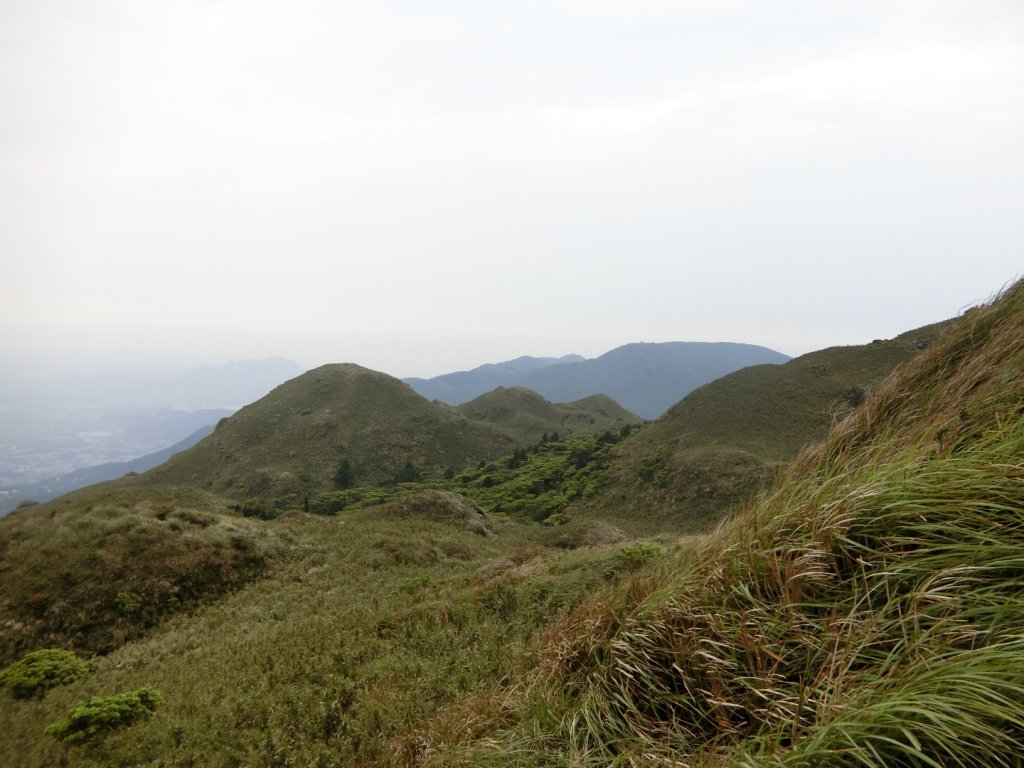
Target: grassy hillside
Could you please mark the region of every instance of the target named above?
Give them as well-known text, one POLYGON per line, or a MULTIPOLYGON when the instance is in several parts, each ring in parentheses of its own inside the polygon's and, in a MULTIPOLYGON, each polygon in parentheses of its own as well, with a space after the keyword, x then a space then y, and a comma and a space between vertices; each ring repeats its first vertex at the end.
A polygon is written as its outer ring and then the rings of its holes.
POLYGON ((354 482, 361 485, 388 482, 409 462, 416 472, 439 476, 448 470, 459 471, 479 461, 511 452, 515 445, 513 439, 488 425, 471 422, 449 408, 427 401, 398 379, 351 364, 318 367, 278 387, 272 393, 222 422, 211 436, 146 475, 149 482, 191 484, 236 498, 264 495, 302 494, 331 488, 341 462, 348 460, 354 482))
POLYGON ((480 697, 500 681, 524 675, 525 652, 540 631, 602 586, 616 583, 662 549, 631 550, 629 544, 569 550, 550 542, 551 529, 484 515, 473 501, 449 492, 422 491, 389 505, 368 507, 330 518, 292 512, 267 523, 252 521, 285 547, 273 553, 261 578, 161 624, 106 655, 93 657, 88 676, 25 701, 0 692, 0 751, 26 768, 70 763, 77 766, 398 765, 413 759, 419 747, 410 735, 429 721, 439 707, 467 696, 480 697), (77 701, 143 687, 157 689, 165 701, 152 718, 81 746, 66 747, 42 733, 47 724, 65 715, 77 701))
POLYGON ((1018 284, 993 304, 963 317, 940 341, 889 378, 819 446, 801 454, 776 485, 694 554, 590 601, 548 632, 532 677, 494 694, 489 718, 467 722, 457 706, 439 715, 421 737, 425 765, 581 766, 588 765, 783 766, 1017 766, 1024 746, 1024 516, 1024 284, 1018 284))
POLYGON ((622 444, 611 461, 604 495, 594 500, 587 513, 653 519, 658 526, 666 516, 678 528, 689 531, 707 531, 720 520, 723 512, 749 498, 804 446, 824 438, 831 426, 848 414, 885 375, 929 346, 948 323, 938 323, 870 344, 829 348, 801 356, 781 365, 749 366, 694 390, 649 427, 622 444))
POLYGON ((607 396, 596 395, 571 403, 552 404, 536 393, 523 387, 500 387, 469 402, 456 407, 457 411, 470 419, 491 424, 509 434, 522 446, 537 444, 544 435, 556 434, 566 437, 582 434, 599 434, 608 430, 618 431, 627 424, 635 425, 643 422, 642 418, 628 411, 607 396))
POLYGON ((53 645, 89 654, 105 653, 142 634, 168 616, 218 597, 264 573, 268 556, 280 546, 275 535, 262 526, 230 514, 227 508, 210 495, 161 487, 109 491, 96 487, 64 499, 10 514, 0 522, 0 665, 25 651, 53 645))

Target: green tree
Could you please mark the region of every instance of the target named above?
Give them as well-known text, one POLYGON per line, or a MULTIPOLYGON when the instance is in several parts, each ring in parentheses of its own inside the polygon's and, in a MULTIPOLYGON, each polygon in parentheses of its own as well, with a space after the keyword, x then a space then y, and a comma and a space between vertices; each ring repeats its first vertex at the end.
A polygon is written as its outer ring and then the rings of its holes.
POLYGON ((350 488, 354 485, 355 481, 354 473, 349 459, 345 458, 340 463, 334 475, 333 480, 335 487, 342 490, 350 488))
POLYGON ((393 483, 397 484, 409 482, 418 482, 421 478, 421 474, 412 463, 410 459, 407 459, 404 465, 396 474, 393 479, 393 483))

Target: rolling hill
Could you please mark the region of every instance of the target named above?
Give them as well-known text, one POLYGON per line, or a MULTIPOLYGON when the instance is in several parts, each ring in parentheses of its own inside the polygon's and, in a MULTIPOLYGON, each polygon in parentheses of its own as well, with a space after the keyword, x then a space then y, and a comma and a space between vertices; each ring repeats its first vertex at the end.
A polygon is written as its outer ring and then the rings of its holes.
POLYGON ((435 476, 511 452, 516 444, 511 437, 490 426, 470 421, 446 405, 428 402, 400 380, 353 364, 324 365, 289 381, 222 422, 208 438, 143 476, 146 482, 189 484, 237 498, 266 495, 302 494, 329 488, 342 461, 348 461, 355 481, 363 485, 388 482, 409 462, 416 471, 435 476))
POLYGON ((667 411, 660 419, 619 446, 609 468, 607 482, 600 497, 584 513, 600 512, 633 520, 667 515, 684 530, 706 531, 720 520, 723 512, 750 497, 805 446, 823 438, 833 424, 851 412, 883 377, 927 348, 949 323, 934 324, 864 345, 834 347, 801 356, 781 365, 757 365, 741 369, 696 389, 667 411))
POLYGON ((470 702, 450 709, 417 734, 426 766, 671 765, 794 768, 798 766, 1014 766, 1024 752, 1024 600, 1019 586, 1024 557, 1024 295, 1024 282, 954 324, 933 346, 885 378, 852 414, 835 424, 826 441, 800 454, 774 487, 694 551, 620 590, 607 590, 549 630, 528 679, 500 687, 471 708, 490 713, 467 724, 470 702))
POLYGON ((643 419, 627 410, 607 396, 596 395, 571 403, 552 404, 536 393, 524 387, 500 387, 467 403, 456 406, 456 410, 469 419, 491 424, 509 434, 522 446, 538 443, 543 436, 556 434, 565 437, 581 434, 598 434, 608 430, 619 431, 623 426, 641 424, 643 419))

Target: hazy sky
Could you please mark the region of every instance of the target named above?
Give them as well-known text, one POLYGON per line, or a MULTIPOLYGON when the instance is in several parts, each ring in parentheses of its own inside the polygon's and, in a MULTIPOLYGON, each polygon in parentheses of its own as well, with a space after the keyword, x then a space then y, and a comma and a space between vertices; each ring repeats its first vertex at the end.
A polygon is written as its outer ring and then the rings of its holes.
POLYGON ((759 343, 793 355, 837 343, 864 343, 955 314, 1024 272, 1024 3, 1019 0, 687 0, 399 1, 231 0, 0 0, 0 356, 25 367, 41 360, 198 364, 277 354, 308 365, 349 360, 399 376, 429 375, 522 355, 597 354, 629 341, 720 340, 759 343))

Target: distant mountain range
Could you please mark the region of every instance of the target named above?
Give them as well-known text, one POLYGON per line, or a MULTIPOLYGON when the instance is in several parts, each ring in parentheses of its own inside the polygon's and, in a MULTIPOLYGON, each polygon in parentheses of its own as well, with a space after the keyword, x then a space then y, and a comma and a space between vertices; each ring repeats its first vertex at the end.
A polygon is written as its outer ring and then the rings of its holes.
POLYGON ((554 358, 521 357, 511 361, 481 366, 472 370, 446 374, 429 379, 409 378, 404 380, 424 397, 455 405, 465 403, 497 387, 527 387, 552 402, 571 402, 596 394, 608 395, 624 408, 647 419, 655 419, 695 388, 749 365, 783 363, 790 359, 787 355, 757 345, 717 342, 666 342, 662 343, 633 343, 616 348, 596 358, 586 359, 576 355, 554 358))

